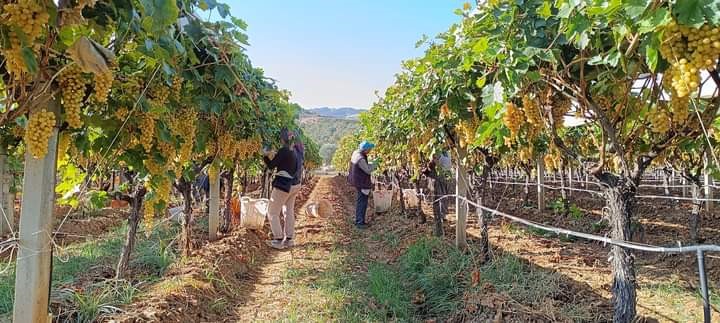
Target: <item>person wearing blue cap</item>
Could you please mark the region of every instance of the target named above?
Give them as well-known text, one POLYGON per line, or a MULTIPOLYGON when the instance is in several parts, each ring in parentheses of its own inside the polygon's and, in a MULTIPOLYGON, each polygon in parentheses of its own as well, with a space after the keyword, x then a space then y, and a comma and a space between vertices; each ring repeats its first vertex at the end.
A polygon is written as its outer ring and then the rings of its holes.
POLYGON ((364 229, 368 227, 365 218, 370 192, 372 188, 371 175, 377 165, 368 162, 368 154, 375 145, 368 141, 363 141, 352 155, 349 169, 348 180, 350 184, 357 189, 357 198, 355 220, 356 227, 360 229, 364 229))

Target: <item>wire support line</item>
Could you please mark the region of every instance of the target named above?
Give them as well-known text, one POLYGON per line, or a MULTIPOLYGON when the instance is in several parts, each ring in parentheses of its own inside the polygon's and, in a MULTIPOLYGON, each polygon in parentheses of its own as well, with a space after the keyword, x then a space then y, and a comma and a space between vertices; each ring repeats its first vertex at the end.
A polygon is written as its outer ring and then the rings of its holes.
POLYGON ((695 253, 699 251, 704 252, 720 252, 720 246, 703 244, 699 245, 670 247, 658 246, 618 240, 607 237, 601 236, 550 226, 508 214, 498 210, 480 205, 464 197, 453 194, 441 196, 436 201, 448 198, 458 198, 464 200, 464 202, 486 211, 490 214, 499 216, 528 226, 547 231, 585 239, 634 250, 658 253, 695 253))
POLYGON ((4 247, 10 245, 14 245, 18 243, 19 239, 15 238, 14 238, 3 241, 0 241, 0 247, 4 247))
MULTIPOLYGON (((636 195, 635 198, 642 199, 657 199, 680 200, 689 201, 712 202, 720 202, 720 199, 698 198, 673 196, 669 195, 668 196, 654 195, 636 195)), ((602 191, 591 190, 581 189, 576 188, 551 186, 550 185, 542 184, 540 186, 552 190, 565 190, 578 191, 601 195, 603 194, 602 191)), ((527 184, 523 182, 511 182, 495 181, 491 181, 492 183, 512 185, 525 186, 537 186, 539 185, 535 183, 531 183, 527 184)))

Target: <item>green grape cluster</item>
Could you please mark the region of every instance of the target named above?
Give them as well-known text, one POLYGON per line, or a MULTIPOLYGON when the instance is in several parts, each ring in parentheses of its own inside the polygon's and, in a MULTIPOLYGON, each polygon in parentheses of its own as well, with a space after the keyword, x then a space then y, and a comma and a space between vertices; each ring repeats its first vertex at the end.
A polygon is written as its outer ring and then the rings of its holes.
POLYGON ((30 115, 25 133, 25 142, 31 155, 37 159, 43 158, 47 154, 48 148, 48 143, 56 123, 55 114, 44 109, 41 110, 30 115))
POLYGON ((74 64, 67 67, 59 76, 59 83, 62 93, 62 104, 65 114, 65 120, 71 128, 80 128, 82 124, 81 112, 83 104, 87 82, 80 67, 74 64))

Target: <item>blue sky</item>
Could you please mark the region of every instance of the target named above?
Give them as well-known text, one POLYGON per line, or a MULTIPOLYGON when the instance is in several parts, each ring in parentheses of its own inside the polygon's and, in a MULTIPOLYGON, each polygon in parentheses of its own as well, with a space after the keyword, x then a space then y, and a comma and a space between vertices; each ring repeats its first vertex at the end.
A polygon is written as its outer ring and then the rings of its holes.
POLYGON ((268 76, 277 80, 279 86, 288 90, 293 94, 292 100, 307 108, 326 106, 335 107, 349 106, 367 109, 376 99, 375 90, 382 92, 392 83, 395 73, 399 71, 401 60, 421 55, 421 50, 415 48, 415 43, 425 34, 432 37, 446 29, 460 18, 452 12, 466 1, 452 0, 291 0, 282 1, 260 0, 225 0, 231 6, 233 15, 246 21, 249 25, 247 32, 250 39, 249 55, 255 65, 263 68, 268 76))

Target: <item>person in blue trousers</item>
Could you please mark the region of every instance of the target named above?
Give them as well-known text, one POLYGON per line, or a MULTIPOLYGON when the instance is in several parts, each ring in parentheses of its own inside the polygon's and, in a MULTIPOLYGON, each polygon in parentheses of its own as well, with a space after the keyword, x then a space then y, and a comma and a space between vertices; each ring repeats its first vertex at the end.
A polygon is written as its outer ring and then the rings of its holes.
POLYGON ((360 229, 364 229, 368 227, 368 223, 366 223, 365 218, 369 197, 372 187, 371 175, 377 165, 368 162, 368 155, 372 148, 374 148, 374 144, 368 141, 363 141, 352 155, 349 169, 348 180, 350 185, 356 188, 357 192, 357 198, 355 220, 356 227, 360 229))

